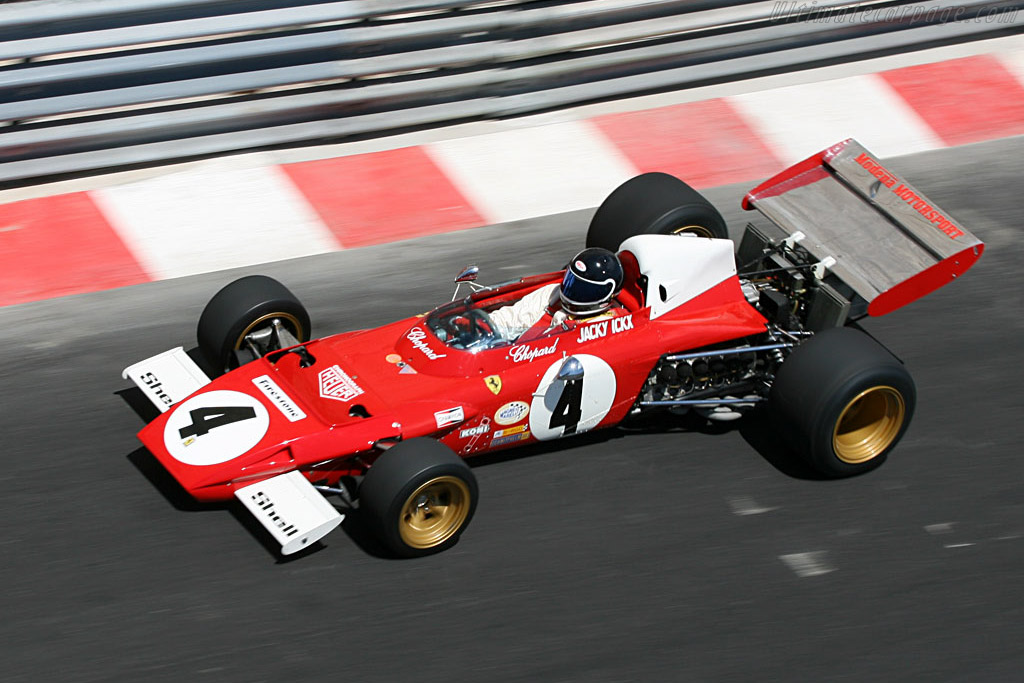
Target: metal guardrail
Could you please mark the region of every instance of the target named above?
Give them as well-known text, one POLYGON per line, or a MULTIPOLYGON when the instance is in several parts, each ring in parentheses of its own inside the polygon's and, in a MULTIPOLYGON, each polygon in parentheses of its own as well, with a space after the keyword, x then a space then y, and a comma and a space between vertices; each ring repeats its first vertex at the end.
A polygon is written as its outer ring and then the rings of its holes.
POLYGON ((953 6, 940 2, 819 0, 813 4, 783 1, 671 0, 489 0, 136 0, 114 3, 104 0, 32 0, 0 6, 0 186, 24 184, 53 177, 277 146, 335 141, 419 127, 517 115, 618 97, 693 86, 1019 32, 1024 24, 1023 1, 972 0, 953 6))

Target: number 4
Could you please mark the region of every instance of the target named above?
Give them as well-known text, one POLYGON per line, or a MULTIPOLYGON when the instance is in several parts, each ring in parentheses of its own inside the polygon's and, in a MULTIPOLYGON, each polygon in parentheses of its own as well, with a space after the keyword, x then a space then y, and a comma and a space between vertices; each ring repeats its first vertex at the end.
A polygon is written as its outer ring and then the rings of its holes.
POLYGON ((553 411, 548 425, 551 430, 563 426, 562 436, 575 434, 582 414, 583 379, 566 380, 565 385, 553 411))
POLYGON ((202 436, 215 428, 257 417, 253 407, 243 406, 245 407, 205 407, 192 410, 189 413, 193 423, 180 429, 179 434, 183 440, 191 436, 202 436))

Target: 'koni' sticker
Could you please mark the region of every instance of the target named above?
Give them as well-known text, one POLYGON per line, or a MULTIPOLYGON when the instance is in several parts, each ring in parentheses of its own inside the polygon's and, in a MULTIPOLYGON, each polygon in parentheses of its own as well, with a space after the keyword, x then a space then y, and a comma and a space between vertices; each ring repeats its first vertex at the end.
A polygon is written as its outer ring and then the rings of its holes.
POLYGON ((556 376, 566 359, 559 359, 550 365, 541 380, 531 404, 529 425, 534 437, 540 440, 548 440, 587 431, 595 427, 608 413, 614 401, 616 390, 616 378, 614 372, 607 362, 597 356, 586 354, 578 354, 571 357, 578 360, 583 368, 583 377, 578 379, 559 380, 556 376))
POLYGON ((197 466, 213 465, 229 461, 246 453, 261 441, 269 428, 269 413, 263 403, 255 397, 238 391, 218 390, 199 394, 178 405, 169 416, 164 428, 164 445, 172 457, 185 464, 197 466))

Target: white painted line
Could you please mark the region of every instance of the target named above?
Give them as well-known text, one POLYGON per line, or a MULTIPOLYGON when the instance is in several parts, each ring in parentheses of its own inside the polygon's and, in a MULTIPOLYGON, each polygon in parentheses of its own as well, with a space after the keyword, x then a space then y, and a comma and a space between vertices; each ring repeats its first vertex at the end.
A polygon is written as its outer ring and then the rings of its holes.
POLYGON ((775 507, 764 507, 757 505, 755 501, 750 497, 746 496, 740 496, 729 499, 729 503, 734 514, 741 516, 754 515, 766 513, 778 509, 775 507))
POLYGON ((995 55, 1007 70, 1016 77, 1024 88, 1024 50, 1017 50, 1000 53, 995 55))
POLYGON ((738 95, 727 98, 778 157, 785 163, 797 162, 846 138, 855 138, 879 157, 897 156, 944 147, 942 141, 905 101, 881 78, 875 75, 862 75, 818 83, 785 87, 772 90, 738 95))
MULTIPOLYGON (((936 536, 950 534, 954 531, 955 522, 946 522, 927 525, 924 528, 928 533, 936 536)), ((967 547, 975 545, 975 542, 961 542, 959 543, 947 543, 943 546, 948 549, 967 547)))
POLYGON ((488 223, 499 223, 580 209, 596 207, 617 186, 638 173, 631 162, 593 125, 585 121, 572 121, 543 126, 438 142, 424 146, 427 153, 488 223))
POLYGON ((336 250, 340 245, 280 167, 268 166, 225 172, 214 166, 94 191, 92 197, 135 256, 154 279, 172 278, 311 255, 336 250))
POLYGON ((827 551, 813 551, 778 556, 789 568, 801 578, 826 574, 836 570, 835 567, 829 564, 826 559, 827 551))

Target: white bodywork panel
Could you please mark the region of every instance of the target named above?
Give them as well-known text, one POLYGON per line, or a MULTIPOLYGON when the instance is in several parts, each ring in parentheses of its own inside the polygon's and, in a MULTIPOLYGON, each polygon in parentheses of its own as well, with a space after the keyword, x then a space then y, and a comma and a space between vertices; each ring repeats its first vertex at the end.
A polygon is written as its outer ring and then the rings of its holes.
POLYGON ((630 251, 637 259, 641 273, 648 278, 647 293, 647 303, 651 308, 651 320, 656 318, 684 304, 736 274, 736 267, 733 249, 734 245, 731 240, 707 238, 684 234, 680 235, 636 235, 622 243, 619 251, 630 251))
POLYGON ((282 554, 289 555, 309 546, 340 525, 344 518, 302 474, 296 470, 236 490, 234 495, 263 525, 282 547, 282 554))
POLYGON ((132 380, 155 405, 163 412, 211 381, 181 347, 177 347, 139 362, 125 369, 122 374, 123 378, 132 380))

